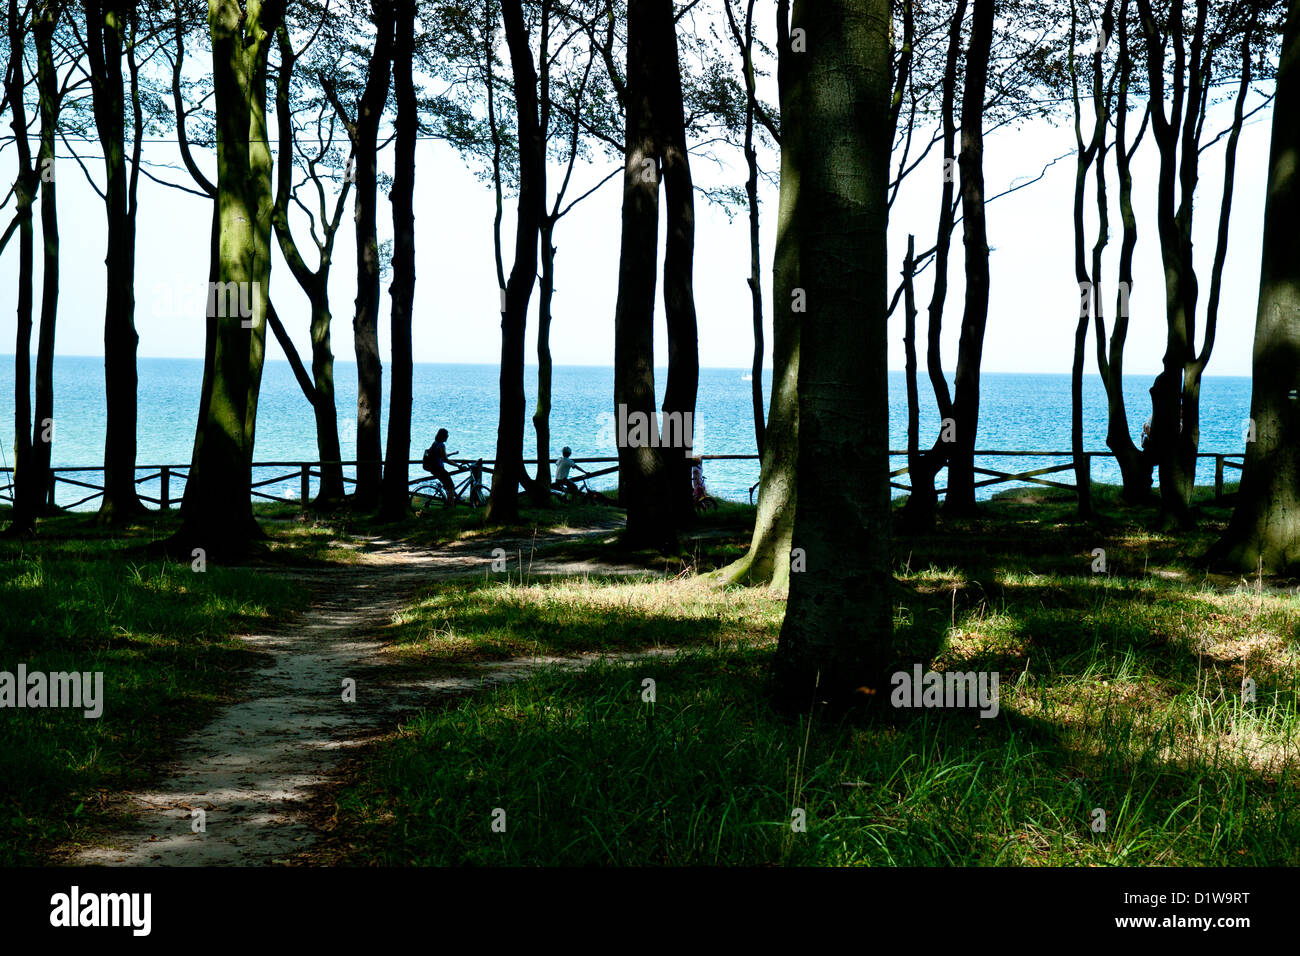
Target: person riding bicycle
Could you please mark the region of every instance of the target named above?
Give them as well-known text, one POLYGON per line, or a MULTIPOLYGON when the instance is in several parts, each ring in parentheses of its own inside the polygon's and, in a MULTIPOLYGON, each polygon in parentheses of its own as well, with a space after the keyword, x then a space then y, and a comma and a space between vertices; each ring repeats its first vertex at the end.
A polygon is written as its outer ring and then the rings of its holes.
POLYGON ((572 450, 566 445, 562 450, 561 458, 557 461, 552 488, 563 491, 574 496, 579 495, 581 491, 578 485, 568 477, 571 470, 575 469, 580 473, 584 473, 582 468, 571 459, 572 450))
POLYGON ((443 507, 448 508, 453 507, 455 502, 455 486, 451 475, 447 472, 445 464, 448 459, 445 443, 449 435, 447 429, 440 427, 435 436, 435 441, 424 454, 422 463, 425 470, 430 472, 442 485, 446 492, 446 496, 443 507))

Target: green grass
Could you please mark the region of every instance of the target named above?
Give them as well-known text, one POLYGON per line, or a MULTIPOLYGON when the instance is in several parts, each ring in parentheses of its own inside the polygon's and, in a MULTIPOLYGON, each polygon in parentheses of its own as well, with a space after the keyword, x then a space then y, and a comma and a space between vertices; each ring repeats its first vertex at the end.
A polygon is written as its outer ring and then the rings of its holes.
POLYGON ((389 648, 402 660, 437 663, 489 660, 528 655, 568 655, 601 651, 624 652, 659 647, 740 645, 755 640, 766 642, 777 632, 784 612, 784 600, 770 594, 717 590, 698 581, 651 576, 629 578, 552 578, 525 582, 483 579, 442 582, 431 588, 396 618, 395 627, 388 632, 389 648))
MULTIPOLYGON (((1300 802, 1294 769, 1263 769, 1223 749, 1180 760, 1153 741, 1191 729, 1172 712, 1152 727, 1139 726, 1119 699, 1098 707, 1087 722, 1071 726, 1062 714, 1023 713, 1035 690, 1017 687, 1004 693, 1003 720, 922 712, 912 721, 855 726, 774 719, 761 694, 769 653, 751 649, 704 652, 672 660, 601 666, 579 675, 554 672, 421 714, 378 751, 362 781, 338 798, 347 846, 340 862, 385 864, 846 865, 1294 864, 1300 861, 1300 802), (1093 808, 1107 810, 1107 832, 1092 833, 1093 808), (656 703, 641 700, 645 677, 656 680, 656 703), (492 831, 494 809, 505 809, 506 832, 492 831), (793 812, 806 811, 807 832, 794 832, 793 812)), ((1295 732, 1295 713, 1210 705, 1228 728, 1295 732)))
POLYGON ((0 539, 0 670, 15 672, 21 662, 31 671, 103 671, 105 703, 101 718, 87 720, 80 709, 0 709, 0 865, 47 863, 51 849, 100 831, 111 822, 108 796, 150 780, 178 737, 204 724, 220 704, 237 698, 244 675, 257 658, 231 636, 265 627, 306 604, 302 589, 260 569, 209 566, 204 573, 193 572, 190 564, 144 558, 142 545, 173 528, 174 516, 152 517, 137 525, 106 531, 95 527, 93 515, 68 515, 42 521, 39 538, 28 541, 0 539))
POLYGON ((1152 532, 1153 510, 1120 511, 1100 496, 1109 517, 1079 523, 1069 503, 1021 493, 991 504, 976 521, 942 522, 934 534, 897 539, 896 641, 900 666, 916 660, 935 670, 998 670, 1001 712, 991 720, 966 712, 891 710, 851 723, 783 719, 765 702, 765 679, 784 608, 765 588, 710 589, 690 576, 641 580, 473 581, 431 593, 406 612, 391 648, 400 657, 452 661, 518 654, 681 645, 691 649, 676 657, 596 666, 582 674, 551 670, 519 683, 443 702, 422 712, 372 751, 337 798, 339 824, 321 858, 365 864, 1258 865, 1300 864, 1300 597, 1274 583, 1213 578, 1197 570, 1196 559, 1227 517, 1224 509, 1206 508, 1201 531, 1179 537, 1152 532), (1107 550, 1107 572, 1093 573, 1093 547, 1107 550), (642 701, 643 679, 656 680, 657 702, 642 701), (806 812, 807 832, 791 829, 796 808, 806 812), (496 808, 505 810, 506 832, 491 829, 496 808), (1242 698, 1244 677, 1255 682, 1254 701, 1242 698), (1105 811, 1106 831, 1092 831, 1097 809, 1105 811))

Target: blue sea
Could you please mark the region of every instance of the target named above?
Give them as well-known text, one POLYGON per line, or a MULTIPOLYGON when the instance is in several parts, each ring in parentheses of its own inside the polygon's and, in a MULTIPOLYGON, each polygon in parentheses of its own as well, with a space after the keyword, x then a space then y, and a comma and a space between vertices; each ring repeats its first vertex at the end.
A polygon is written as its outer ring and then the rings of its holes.
MULTIPOLYGON (((418 458, 439 426, 451 431, 448 450, 465 459, 493 458, 498 407, 496 366, 419 364, 415 365, 412 458, 418 458)), ((1067 451, 1070 446, 1070 382, 1067 374, 983 374, 978 449, 1067 451)), ((189 464, 201 384, 201 359, 139 359, 138 461, 141 466, 189 464)), ((568 444, 578 459, 616 455, 612 367, 560 366, 553 372, 552 455, 568 444)), ((104 431, 103 358, 70 356, 55 358, 55 466, 99 465, 102 461, 104 431)), ((744 369, 702 369, 693 432, 697 454, 755 454, 749 375, 744 369)), ((313 414, 286 361, 267 361, 262 388, 255 454, 256 461, 295 461, 316 459, 313 414)), ((1250 379, 1234 377, 1206 377, 1202 389, 1201 449, 1205 452, 1242 453, 1249 412, 1250 379)), ((758 476, 758 462, 746 460, 707 462, 706 479, 710 492, 721 498, 745 502, 758 476)), ((341 361, 336 367, 337 402, 344 458, 355 458, 356 366, 341 361)), ((1105 451, 1106 405, 1101 381, 1093 375, 1085 383, 1085 443, 1088 450, 1105 451)), ((12 464, 13 358, 0 356, 0 466, 12 464)), ((889 373, 891 449, 906 448, 906 398, 904 373, 889 373)), ((1131 375, 1125 387, 1131 424, 1136 439, 1150 411, 1150 376, 1131 375)), ((939 426, 928 383, 921 381, 923 446, 936 438, 939 426)), ((1063 463, 1061 459, 983 459, 982 466, 1005 471, 1022 471, 1063 463)), ((264 490, 286 497, 298 495, 299 480, 283 467, 257 470, 257 480, 286 474, 285 480, 264 490)), ((1093 461, 1094 481, 1119 483, 1119 471, 1112 459, 1093 461)), ((535 402, 536 367, 526 369, 530 416, 535 402)), ((1213 460, 1201 460, 1199 483, 1213 484, 1213 460)), ((63 504, 74 502, 80 489, 61 484, 58 501, 63 504)), ((533 456, 535 441, 530 420, 525 433, 526 458, 533 456)), ((157 480, 140 485, 144 494, 158 495, 157 480)), ((170 494, 177 499, 183 487, 174 477, 170 494)), ((593 487, 613 487, 613 479, 593 480, 593 487)), ((1007 486, 979 489, 982 499, 1007 486)), ((659 370, 657 380, 661 399, 665 372, 659 370)), ((89 471, 83 480, 99 482, 101 475, 89 471)), ((771 372, 764 374, 765 405, 771 372)), ((903 467, 905 459, 895 457, 893 468, 903 467)))

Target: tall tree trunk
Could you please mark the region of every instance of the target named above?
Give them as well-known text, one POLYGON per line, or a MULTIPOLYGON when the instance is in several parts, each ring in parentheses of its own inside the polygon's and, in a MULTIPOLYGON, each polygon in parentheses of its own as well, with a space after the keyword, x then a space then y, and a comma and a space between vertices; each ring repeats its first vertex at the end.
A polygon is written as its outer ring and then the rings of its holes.
MULTIPOLYGON (((220 211, 217 201, 217 188, 202 171, 195 160, 187 135, 184 74, 185 42, 187 25, 182 7, 177 3, 173 24, 173 45, 171 90, 178 148, 183 163, 198 187, 212 199, 212 212, 210 221, 208 287, 212 289, 217 279, 220 247, 220 211)), ((191 515, 195 505, 198 473, 203 438, 208 418, 215 366, 217 324, 214 311, 205 315, 205 348, 200 400, 191 459, 180 509, 183 518, 191 515)))
POLYGON ((942 323, 948 288, 948 267, 952 234, 955 227, 955 193, 957 125, 955 119, 956 86, 967 0, 957 0, 950 26, 941 97, 941 113, 944 171, 935 246, 934 279, 928 311, 927 342, 927 372, 940 417, 940 432, 932 447, 913 462, 909 455, 909 495, 903 511, 903 520, 906 527, 919 531, 930 530, 934 525, 937 496, 935 481, 939 471, 948 463, 952 437, 949 425, 955 424, 952 398, 942 369, 941 348, 942 323))
POLYGON ((1295 399, 1300 387, 1300 260, 1294 251, 1294 227, 1300 219, 1300 0, 1290 0, 1278 70, 1264 222, 1260 285, 1253 353, 1252 415, 1256 432, 1255 441, 1248 443, 1237 503, 1225 534, 1210 551, 1209 561, 1228 570, 1282 572, 1300 567, 1300 403, 1295 399))
MULTIPOLYGON (((289 270, 308 297, 311 311, 312 375, 306 378, 287 335, 277 335, 288 359, 293 364, 313 409, 321 474, 317 505, 327 506, 342 499, 345 495, 333 377, 333 356, 331 344, 332 313, 329 304, 329 279, 334 241, 338 232, 351 183, 346 177, 337 199, 332 216, 327 216, 323 192, 319 193, 321 205, 320 238, 313 233, 319 256, 317 269, 313 271, 306 265, 289 224, 288 210, 292 192, 294 140, 290 91, 296 58, 286 25, 282 24, 276 32, 281 61, 276 84, 276 111, 279 141, 276 194, 272 218, 275 236, 289 270)), ((274 310, 267 317, 275 322, 274 310)), ((310 174, 319 183, 314 168, 310 174)))
POLYGON ((1090 462, 1084 446, 1083 374, 1086 356, 1086 341, 1090 315, 1095 314, 1099 331, 1103 324, 1101 292, 1101 255, 1108 238, 1108 216, 1104 170, 1109 101, 1103 94, 1102 57, 1113 23, 1112 3, 1108 2, 1102 16, 1100 41, 1093 47, 1092 66, 1094 122, 1090 137, 1084 140, 1076 51, 1078 17, 1077 6, 1072 0, 1071 13, 1069 64, 1077 158, 1073 202, 1074 269, 1079 290, 1079 313, 1076 321, 1071 379, 1071 439, 1076 483, 1077 513, 1082 519, 1092 516, 1090 462), (1099 218, 1090 274, 1086 260, 1085 207, 1087 176, 1094 164, 1096 169, 1096 201, 1099 218))
MULTIPOLYGON (((181 503, 181 515, 186 521, 191 518, 197 501, 198 477, 202 455, 202 446, 210 413, 210 406, 216 369, 215 365, 218 330, 215 310, 205 310, 205 348, 200 400, 190 466, 181 503)), ((218 278, 220 258, 220 234, 221 212, 217 200, 214 183, 209 249, 208 289, 214 289, 218 278)))
POLYGON ((397 102, 395 174, 391 195, 394 227, 391 331, 392 369, 386 456, 380 515, 389 521, 405 516, 409 503, 409 468, 413 390, 412 325, 415 284, 414 217, 413 197, 415 170, 415 151, 419 122, 412 73, 414 54, 415 0, 398 0, 396 18, 393 83, 397 102))
POLYGON ((806 30, 808 74, 796 121, 806 124, 800 138, 802 179, 797 209, 801 235, 801 278, 810 308, 801 332, 798 497, 793 544, 806 555, 807 570, 792 575, 786 613, 773 666, 773 694, 778 707, 800 711, 819 700, 839 707, 864 698, 854 693, 865 686, 883 700, 893 656, 888 473, 888 405, 886 363, 886 218, 889 144, 886 133, 890 94, 889 2, 879 0, 795 0, 794 25, 806 30))
POLYGON ((533 499, 536 505, 549 505, 551 484, 549 419, 551 411, 553 367, 549 341, 554 283, 554 259, 556 250, 552 243, 556 220, 549 214, 543 217, 540 228, 541 265, 537 338, 538 380, 537 405, 532 419, 536 438, 537 455, 536 476, 533 499))
POLYGON ((336 502, 345 497, 345 486, 343 478, 341 442, 339 437, 333 373, 334 359, 331 343, 332 314, 328 298, 328 264, 322 264, 317 285, 311 296, 312 379, 314 388, 313 410, 317 437, 318 450, 322 463, 320 488, 316 502, 320 505, 336 502))
POLYGON ((535 505, 547 506, 551 503, 550 439, 549 422, 552 400, 552 360, 549 341, 554 283, 554 254, 553 235, 558 215, 559 199, 554 210, 546 211, 548 171, 546 161, 547 144, 550 132, 551 96, 550 54, 551 0, 543 0, 540 6, 540 38, 538 62, 538 88, 539 130, 543 152, 538 188, 544 210, 539 225, 541 264, 536 348, 538 364, 537 404, 532 418, 537 448, 536 479, 531 485, 531 497, 535 505))
POLYGON ((500 403, 495 463, 486 520, 495 523, 509 523, 519 520, 518 489, 524 474, 522 461, 526 408, 524 381, 525 334, 528 305, 536 278, 539 231, 545 211, 545 145, 539 120, 538 82, 520 0, 504 0, 502 7, 504 28, 511 59, 516 104, 520 173, 514 261, 507 284, 502 322, 501 366, 499 379, 500 403))
POLYGON ((758 193, 758 163, 754 140, 754 126, 757 107, 756 79, 753 61, 753 16, 754 0, 747 0, 743 33, 732 12, 730 0, 726 0, 724 8, 733 37, 740 50, 746 94, 745 126, 743 150, 747 167, 746 194, 749 223, 750 255, 750 273, 747 282, 750 291, 754 345, 751 366, 751 400, 757 452, 762 459, 765 427, 762 388, 762 369, 765 352, 760 255, 760 223, 758 193))
POLYGON ((1218 292, 1226 253, 1236 151, 1250 79, 1251 46, 1258 8, 1249 6, 1249 18, 1241 33, 1240 79, 1234 116, 1225 153, 1223 187, 1203 346, 1196 349, 1196 329, 1199 282, 1194 266, 1192 236, 1202 132, 1208 104, 1213 58, 1222 41, 1217 35, 1206 38, 1211 29, 1209 0, 1196 0, 1191 43, 1187 43, 1181 0, 1174 7, 1176 15, 1158 18, 1149 0, 1137 0, 1147 47, 1148 106, 1160 160, 1157 194, 1157 219, 1166 285, 1166 347, 1162 370, 1151 390, 1153 406, 1151 445, 1159 466, 1163 524, 1188 528, 1196 522, 1191 506, 1199 439, 1199 389, 1201 375, 1213 348, 1217 322, 1218 292), (1165 74, 1173 75, 1173 95, 1165 97, 1165 74), (1166 51, 1172 46, 1175 57, 1170 65, 1165 62, 1166 51))
MULTIPOLYGON (((655 113, 661 99, 655 86, 663 80, 655 68, 657 6, 664 0, 629 0, 627 12, 627 49, 625 165, 618 289, 615 313, 615 367, 614 396, 616 423, 622 424, 643 415, 645 421, 655 421, 653 328, 658 230, 659 176, 655 113)), ((619 428, 618 450, 622 498, 627 510, 625 539, 631 546, 670 549, 676 545, 666 465, 660 449, 649 442, 631 443, 619 428)))
POLYGON ((134 232, 128 205, 129 193, 125 157, 123 52, 128 6, 118 1, 85 0, 86 27, 95 123, 104 158, 106 176, 104 198, 107 216, 106 299, 104 330, 106 407, 105 416, 104 492, 99 513, 101 520, 111 522, 143 511, 135 485, 137 402, 136 358, 138 337, 134 324, 134 232))
POLYGON ((795 103, 803 101, 807 57, 791 50, 790 21, 790 0, 777 0, 778 86, 781 112, 780 179, 773 274, 773 367, 770 403, 760 461, 760 488, 754 529, 747 554, 718 572, 719 577, 727 582, 765 584, 779 590, 789 584, 791 539, 795 516, 798 433, 798 389, 801 306, 794 293, 800 287, 798 226, 795 217, 799 188, 802 154, 795 146, 802 125, 795 116, 795 103))
POLYGON ((978 425, 980 392, 980 369, 988 309, 990 285, 983 168, 983 118, 993 26, 994 0, 974 0, 972 32, 968 53, 962 106, 960 167, 966 289, 955 381, 954 415, 956 438, 950 451, 945 509, 957 514, 969 514, 975 511, 974 474, 974 452, 978 425))
MULTIPOLYGON (((905 380, 907 407, 907 458, 909 475, 913 475, 924 467, 919 440, 919 405, 918 368, 916 345, 916 319, 917 311, 914 280, 916 268, 915 237, 909 233, 902 274, 903 291, 905 380)), ((933 510, 932 503, 927 515, 927 521, 932 520, 933 510)), ((905 525, 907 520, 906 503, 904 507, 905 525)), ((915 491, 915 486, 909 496, 909 502, 915 491)))
POLYGON ((377 34, 370 61, 366 86, 358 102, 354 147, 356 158, 356 212, 357 288, 353 326, 358 382, 356 455, 358 461, 355 497, 358 507, 371 508, 378 505, 382 475, 381 418, 382 404, 382 368, 378 340, 378 315, 380 300, 380 271, 377 225, 378 162, 378 130, 387 99, 390 78, 394 28, 393 4, 387 0, 373 0, 372 7, 377 34))
POLYGON ((1133 275, 1132 267, 1137 238, 1137 222, 1132 199, 1133 184, 1131 160, 1146 128, 1144 121, 1132 145, 1127 140, 1128 92, 1131 80, 1132 59, 1128 39, 1128 0, 1121 0, 1118 27, 1119 86, 1115 118, 1115 151, 1122 233, 1117 275, 1118 279, 1114 325, 1107 350, 1103 323, 1098 319, 1096 333, 1098 368, 1107 394, 1108 416, 1107 443, 1121 470, 1124 500, 1131 504, 1141 503, 1150 496, 1152 484, 1151 460, 1134 443, 1130 432, 1123 389, 1124 355, 1129 320, 1133 275))
POLYGON ((14 186, 19 247, 15 360, 15 421, 13 489, 13 508, 7 534, 24 535, 33 533, 40 494, 39 476, 36 472, 32 444, 31 369, 31 341, 33 324, 34 234, 32 209, 40 182, 39 172, 33 167, 24 98, 24 17, 20 12, 16 0, 9 0, 7 20, 10 59, 6 76, 6 92, 11 112, 11 124, 18 153, 18 169, 14 186))
POLYGON ((655 58, 660 78, 657 88, 663 99, 654 112, 662 167, 666 213, 666 236, 664 266, 664 298, 668 344, 668 365, 663 408, 666 423, 676 420, 683 427, 670 433, 667 423, 662 431, 665 464, 675 525, 680 529, 694 523, 695 514, 691 478, 692 435, 699 376, 697 321, 693 295, 694 215, 694 192, 687 149, 681 76, 672 3, 666 0, 657 7, 658 47, 655 58))
POLYGON ((53 37, 61 11, 61 4, 55 0, 44 0, 33 23, 33 34, 36 50, 38 89, 41 122, 39 155, 41 216, 43 247, 43 284, 35 379, 35 410, 32 469, 40 492, 37 510, 46 514, 54 508, 54 484, 51 469, 52 446, 55 435, 53 373, 55 334, 59 288, 60 244, 56 195, 55 158, 55 136, 61 105, 61 97, 53 55, 53 37))
POLYGON ((203 548, 208 557, 244 554, 259 533, 251 508, 251 467, 261 355, 258 339, 264 340, 268 304, 272 218, 270 154, 265 117, 266 65, 270 41, 284 13, 284 2, 247 2, 242 9, 237 0, 209 0, 209 27, 212 46, 217 145, 219 231, 217 277, 209 296, 208 311, 216 322, 215 349, 200 443, 196 442, 196 468, 191 472, 192 498, 187 497, 182 526, 169 542, 171 549, 187 558, 192 548, 203 548), (232 290, 239 307, 230 308, 232 290))

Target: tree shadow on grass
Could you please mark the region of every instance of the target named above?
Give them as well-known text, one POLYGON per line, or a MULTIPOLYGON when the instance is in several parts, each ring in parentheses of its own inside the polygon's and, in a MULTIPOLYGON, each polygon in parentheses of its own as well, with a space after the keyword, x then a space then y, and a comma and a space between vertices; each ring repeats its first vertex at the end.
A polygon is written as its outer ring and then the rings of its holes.
POLYGON ((1294 863, 1300 841, 1296 780, 1221 762, 1172 759, 1157 748, 1142 749, 1098 716, 1082 735, 1072 729, 1073 714, 1048 719, 1019 713, 1012 698, 995 719, 964 712, 922 710, 858 720, 789 722, 773 713, 760 693, 771 652, 751 650, 594 667, 583 673, 546 672, 527 682, 431 707, 373 753, 355 784, 339 797, 341 831, 335 834, 351 861, 406 864, 717 865, 1236 864, 1294 863), (1096 808, 1106 813, 1106 832, 1093 832, 1096 808), (492 828, 496 812, 504 812, 505 832, 492 828))

